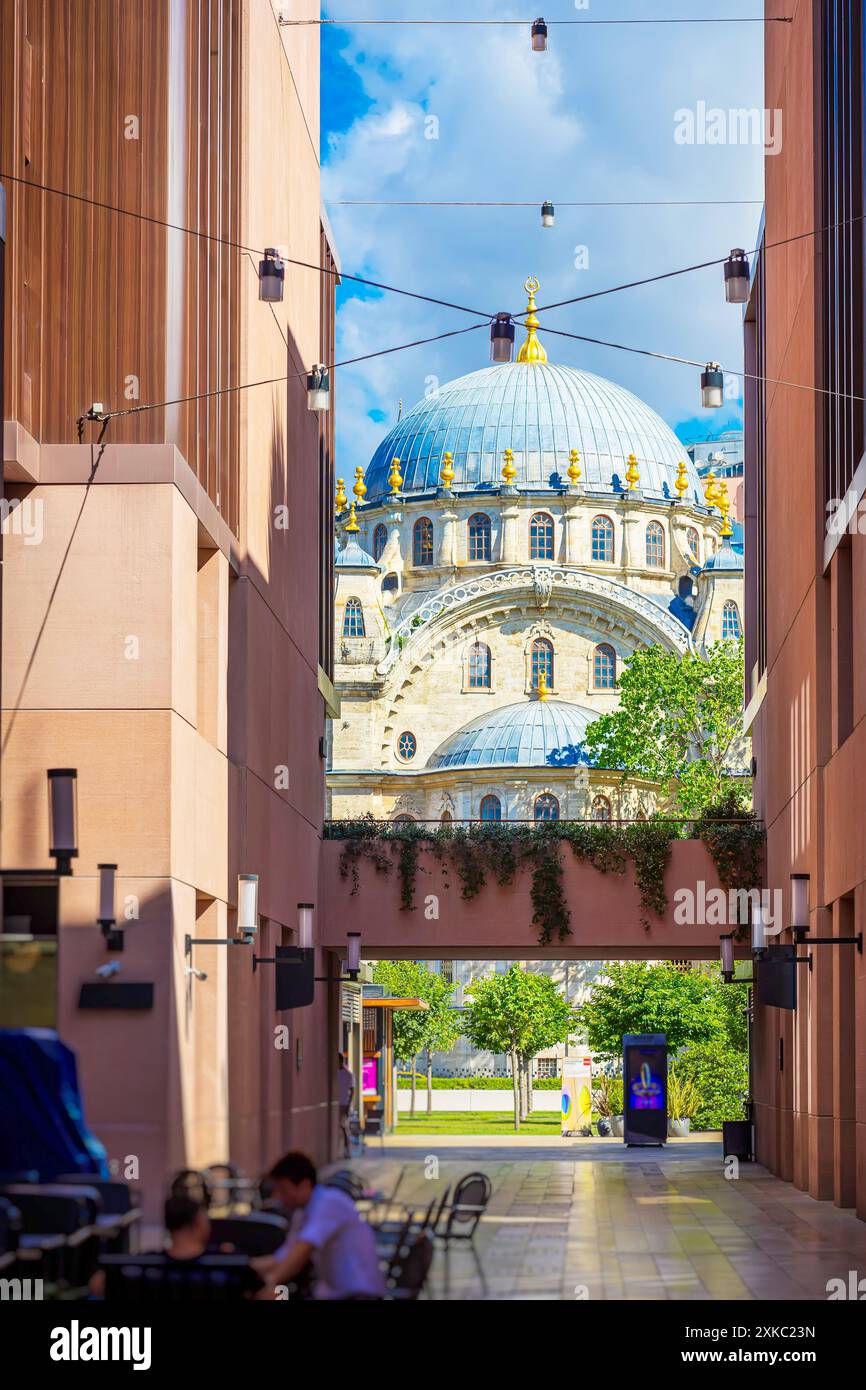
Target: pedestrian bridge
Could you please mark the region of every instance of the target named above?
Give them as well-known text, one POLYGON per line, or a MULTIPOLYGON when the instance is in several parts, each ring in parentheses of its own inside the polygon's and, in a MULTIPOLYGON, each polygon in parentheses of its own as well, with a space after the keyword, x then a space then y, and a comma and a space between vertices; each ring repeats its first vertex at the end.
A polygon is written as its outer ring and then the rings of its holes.
MULTIPOLYGON (((487 873, 477 893, 467 898, 454 851, 419 847, 411 887, 412 906, 404 906, 399 861, 405 849, 399 840, 386 840, 357 856, 349 839, 325 839, 323 849, 316 943, 343 952, 348 932, 360 932, 363 959, 397 958, 576 959, 719 959, 719 936, 738 926, 728 918, 737 910, 728 890, 723 888, 712 856, 702 839, 673 839, 663 878, 665 903, 660 911, 648 910, 635 879, 635 863, 628 858, 623 871, 605 871, 575 856, 566 842, 554 846, 561 865, 561 893, 556 899, 567 907, 569 935, 539 945, 540 928, 534 921, 532 862, 518 866, 510 883, 498 883, 494 872, 487 873)), ((551 902, 548 885, 536 883, 536 893, 551 902)))

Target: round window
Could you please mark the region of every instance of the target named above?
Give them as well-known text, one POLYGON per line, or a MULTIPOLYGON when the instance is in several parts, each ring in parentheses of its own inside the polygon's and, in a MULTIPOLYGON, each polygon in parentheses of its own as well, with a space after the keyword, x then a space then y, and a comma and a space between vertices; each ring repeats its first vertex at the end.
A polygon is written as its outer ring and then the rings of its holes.
POLYGON ((404 761, 409 761, 413 759, 417 750, 417 743, 415 735, 408 731, 404 731, 399 737, 397 743, 397 749, 399 757, 404 761))

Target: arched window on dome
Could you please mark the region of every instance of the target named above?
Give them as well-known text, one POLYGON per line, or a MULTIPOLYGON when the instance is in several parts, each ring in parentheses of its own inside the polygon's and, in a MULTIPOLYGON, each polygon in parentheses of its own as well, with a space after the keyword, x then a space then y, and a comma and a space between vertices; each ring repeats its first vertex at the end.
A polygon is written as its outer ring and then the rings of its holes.
POLYGON ((686 543, 690 554, 694 559, 696 563, 700 563, 700 540, 698 530, 693 527, 688 527, 686 533, 686 543))
POLYGON ((489 516, 483 513, 475 513, 469 518, 468 527, 468 561, 491 561, 491 521, 489 516))
POLYGON ((608 563, 613 563, 614 557, 614 530, 613 523, 608 516, 599 515, 593 519, 591 527, 591 558, 593 562, 608 563))
POLYGON ((375 527, 373 538, 373 556, 376 561, 380 559, 384 551, 387 541, 387 529, 385 525, 381 523, 375 527))
POLYGON ((536 638, 533 642, 531 652, 531 690, 538 690, 540 675, 544 673, 547 689, 551 691, 554 687, 554 650, 553 645, 547 638, 536 638))
POLYGON ((344 610, 342 632, 343 638, 365 638, 365 624, 362 603, 357 597, 349 597, 346 601, 344 610))
POLYGON ((492 664, 490 647, 486 644, 479 641, 471 645, 468 652, 467 675, 467 687, 472 690, 491 689, 491 674, 492 664))
POLYGON ((738 640, 741 635, 740 613, 737 604, 732 599, 724 602, 722 613, 722 639, 729 639, 738 640))
POLYGON ((596 821, 601 821, 606 822, 611 820, 611 804, 609 799, 603 795, 598 795, 594 797, 592 804, 592 819, 596 821))
POLYGON ((500 798, 493 794, 483 796, 480 807, 480 817, 482 821, 501 821, 502 817, 502 808, 500 798))
POLYGON ((531 517, 529 529, 530 537, 530 560, 554 560, 554 524, 553 519, 548 513, 536 513, 531 517))
POLYGON ((535 822, 544 821, 558 821, 560 817, 560 808, 558 799, 550 793, 544 793, 537 797, 534 804, 534 818, 535 822))
POLYGON ((421 517, 415 523, 413 530, 413 561, 416 566, 433 566, 433 523, 428 517, 421 517))
POLYGON ((597 690, 613 690, 616 682, 616 655, 614 649, 608 644, 604 643, 596 646, 593 655, 593 687, 597 690))
POLYGON ((651 521, 647 524, 646 533, 646 563, 648 567, 663 568, 665 563, 665 540, 663 526, 658 521, 651 521))

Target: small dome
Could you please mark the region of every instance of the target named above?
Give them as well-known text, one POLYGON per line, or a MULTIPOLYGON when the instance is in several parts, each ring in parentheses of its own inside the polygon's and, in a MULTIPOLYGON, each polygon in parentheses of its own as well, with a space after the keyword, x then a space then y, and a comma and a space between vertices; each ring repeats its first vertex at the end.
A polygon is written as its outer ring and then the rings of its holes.
POLYGON ((699 476, 685 448, 662 418, 630 391, 589 372, 541 361, 490 366, 448 383, 415 405, 383 440, 366 471, 367 503, 377 503, 389 495, 388 479, 393 458, 399 457, 403 496, 433 491, 439 486, 444 451, 453 454, 454 491, 499 488, 505 448, 513 450, 517 489, 558 491, 566 485, 570 449, 579 450, 582 481, 590 490, 618 493, 623 486, 629 454, 637 457, 642 491, 650 498, 676 499, 675 483, 680 459, 686 463, 690 499, 702 499, 699 476))
POLYGON ((587 727, 599 716, 595 711, 555 699, 525 701, 482 714, 444 741, 428 760, 428 768, 471 767, 553 767, 591 765, 583 750, 583 742, 587 727))
POLYGON ((378 571, 380 567, 371 555, 367 552, 354 540, 349 540, 343 548, 336 550, 335 565, 339 568, 370 568, 378 571))
POLYGON ((735 550, 728 540, 724 540, 717 552, 709 557, 704 566, 704 571, 741 571, 744 567, 743 555, 735 550))

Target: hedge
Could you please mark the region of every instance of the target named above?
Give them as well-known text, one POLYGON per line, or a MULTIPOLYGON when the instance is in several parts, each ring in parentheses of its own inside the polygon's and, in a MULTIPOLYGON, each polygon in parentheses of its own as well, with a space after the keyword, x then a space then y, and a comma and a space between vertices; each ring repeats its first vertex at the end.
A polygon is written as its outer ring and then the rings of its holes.
MULTIPOLYGON (((511 1077, 458 1077, 433 1077, 432 1082, 432 1090, 500 1090, 512 1092, 513 1086, 511 1077)), ((558 1076, 549 1078, 536 1078, 533 1082, 533 1090, 561 1091, 561 1080, 558 1076)), ((411 1090, 411 1079, 407 1076, 400 1076, 397 1085, 399 1090, 411 1090)), ((426 1091, 426 1076, 418 1075, 415 1089, 426 1091)))
POLYGON ((694 1130, 720 1130, 724 1121, 744 1119, 744 1099, 748 1090, 748 1061, 747 1054, 717 1045, 711 1046, 691 1046, 672 1061, 671 1068, 680 1078, 692 1081, 699 1093, 701 1102, 696 1114, 690 1118, 694 1130))

